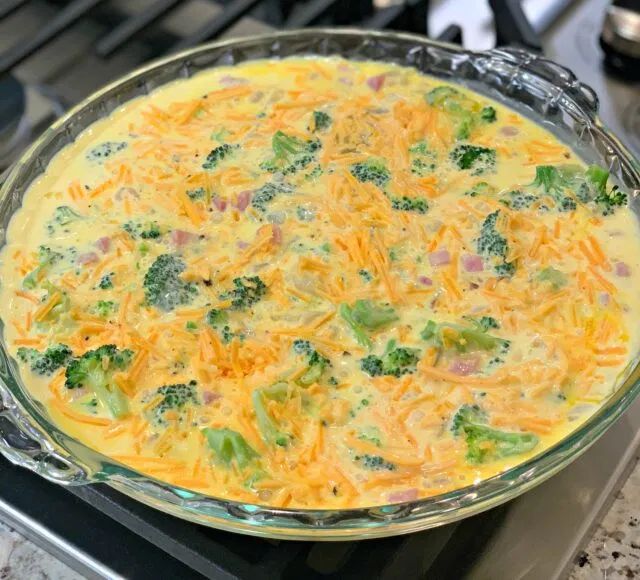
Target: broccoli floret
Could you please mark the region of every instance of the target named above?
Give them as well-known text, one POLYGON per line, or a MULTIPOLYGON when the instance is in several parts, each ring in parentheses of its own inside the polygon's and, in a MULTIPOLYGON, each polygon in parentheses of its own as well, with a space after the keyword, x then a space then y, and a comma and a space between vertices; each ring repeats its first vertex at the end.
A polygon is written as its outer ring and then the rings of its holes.
POLYGON ((319 141, 313 140, 304 141, 295 137, 287 135, 281 131, 277 131, 272 138, 272 149, 274 154, 273 158, 264 162, 260 166, 261 168, 272 173, 279 172, 285 175, 294 173, 306 167, 315 160, 317 151, 320 149, 321 145, 319 141))
POLYGON ((94 161, 101 162, 127 147, 127 142, 121 142, 107 141, 93 148, 86 154, 86 158, 90 161, 94 161))
POLYGON ((293 347, 296 352, 300 351, 304 349, 304 354, 308 355, 308 367, 305 373, 300 376, 296 381, 299 386, 306 387, 318 382, 327 367, 331 365, 330 360, 312 348, 308 341, 294 341, 293 347))
POLYGON ((360 361, 362 371, 373 377, 382 375, 399 377, 405 374, 410 374, 415 372, 417 363, 419 362, 419 351, 416 349, 395 346, 395 341, 391 340, 387 345, 385 351, 381 357, 374 355, 369 355, 360 361))
POLYGON ((538 196, 519 190, 513 190, 504 195, 506 196, 499 201, 511 209, 517 210, 528 209, 538 200, 538 196))
POLYGON ((212 309, 207 312, 206 319, 207 322, 211 327, 216 328, 221 325, 225 325, 228 321, 228 314, 225 310, 217 309, 212 309))
POLYGON ((468 316, 463 316, 463 318, 471 323, 484 332, 486 332, 491 329, 499 329, 500 325, 496 319, 490 316, 483 316, 479 318, 476 318, 468 316))
POLYGON ((484 122, 491 123, 495 122, 497 120, 497 116, 495 108, 491 106, 487 106, 482 109, 480 113, 480 117, 484 122))
POLYGON ((141 223, 127 222, 121 227, 134 239, 142 238, 143 239, 156 239, 162 237, 162 232, 159 225, 155 222, 141 223))
POLYGON ((187 196, 192 200, 196 201, 204 199, 207 197, 207 192, 204 188, 200 187, 186 191, 187 196))
POLYGON ((491 324, 491 321, 498 323, 489 316, 482 322, 473 322, 475 329, 458 324, 444 323, 439 324, 431 319, 420 333, 421 338, 439 348, 448 349, 453 348, 462 353, 474 350, 492 351, 498 349, 502 352, 507 352, 510 346, 510 341, 488 334, 484 326, 491 324))
POLYGON ((359 275, 364 282, 370 282, 373 280, 373 276, 369 271, 364 269, 360 269, 358 272, 359 275))
POLYGON ((292 191, 291 186, 283 183, 276 184, 272 183, 267 183, 257 190, 252 197, 251 202, 252 207, 261 212, 265 212, 267 208, 267 204, 277 197, 276 196, 282 193, 288 193, 292 191))
POLYGON ((296 215, 300 221, 308 222, 312 221, 315 217, 315 213, 313 211, 302 206, 298 206, 296 209, 296 215))
POLYGON ((607 192, 607 184, 610 172, 596 165, 591 165, 584 174, 582 181, 574 177, 574 187, 578 182, 576 194, 577 198, 583 203, 588 203, 593 202, 598 210, 605 216, 613 214, 616 208, 626 205, 628 200, 628 196, 615 185, 607 192))
POLYGON ((393 210, 413 212, 423 214, 427 213, 429 208, 428 203, 424 198, 403 196, 401 197, 397 197, 390 199, 393 210))
POLYGON ((496 188, 488 183, 483 181, 484 182, 479 182, 473 185, 471 189, 465 191, 464 195, 472 197, 475 197, 479 195, 492 195, 496 193, 496 188))
POLYGON ((45 280, 41 285, 48 291, 42 301, 47 302, 52 300, 56 300, 56 303, 41 322, 42 323, 54 323, 58 322, 61 316, 69 311, 71 302, 67 293, 49 282, 45 280))
POLYGON ((391 177, 390 171, 388 170, 383 161, 379 159, 372 158, 365 161, 357 163, 351 166, 350 173, 361 182, 370 182, 382 189, 384 189, 391 177))
POLYGON ((450 158, 457 166, 460 170, 469 170, 472 175, 480 175, 494 170, 496 163, 496 152, 494 149, 466 144, 462 144, 455 147, 450 153, 450 158))
POLYGON ((435 171, 436 167, 436 163, 419 158, 411 160, 411 172, 421 177, 422 177, 435 171))
POLYGON ((379 428, 375 426, 367 426, 362 428, 360 434, 358 435, 358 439, 370 442, 371 443, 378 447, 382 447, 381 434, 379 428))
POLYGON ((627 203, 627 194, 623 192, 615 185, 610 191, 599 194, 593 201, 599 206, 601 211, 604 216, 610 215, 615 212, 615 208, 625 206, 627 203))
POLYGON ((508 251, 508 244, 506 238, 499 233, 497 229, 497 223, 501 210, 497 210, 486 217, 481 228, 480 234, 476 241, 478 253, 489 258, 497 258, 500 260, 494 265, 494 269, 499 276, 510 277, 515 271, 515 261, 507 262, 506 258, 508 251))
POLYGON ((540 439, 535 435, 530 433, 504 432, 490 427, 486 424, 486 414, 476 405, 462 405, 452 420, 451 429, 455 436, 464 436, 467 444, 467 451, 466 458, 469 463, 479 464, 509 456, 516 455, 528 452, 535 448, 540 439))
POLYGON ((397 469, 397 466, 393 463, 386 461, 383 457, 375 455, 364 454, 354 456, 354 461, 359 464, 363 468, 368 470, 377 471, 385 470, 388 471, 393 471, 397 469))
POLYGON ((412 156, 411 163, 411 172, 421 177, 431 173, 436 170, 436 154, 428 148, 428 144, 425 140, 418 142, 409 148, 409 152, 412 156))
POLYGON ((94 305, 93 310, 99 317, 106 318, 113 314, 118 306, 114 301, 100 300, 94 305))
POLYGON ((576 183, 578 167, 570 165, 556 167, 552 166, 537 166, 535 178, 531 185, 542 189, 545 194, 551 196, 556 202, 559 211, 571 211, 576 209, 577 205, 576 201, 568 191, 568 188, 576 183))
POLYGON ((391 307, 376 305, 371 300, 357 300, 353 306, 346 304, 341 304, 339 310, 341 316, 350 327, 358 343, 363 347, 371 348, 372 344, 370 339, 366 333, 365 329, 371 330, 375 330, 399 319, 391 307))
POLYGON ((540 282, 548 282, 554 290, 558 290, 567 284, 568 280, 567 276, 562 272, 554 268, 549 266, 540 271, 536 277, 536 280, 540 282))
POLYGON ((132 360, 133 352, 127 349, 120 350, 114 345, 104 345, 96 349, 88 351, 80 357, 71 360, 66 369, 66 379, 65 386, 70 389, 81 388, 87 388, 93 392, 101 403, 109 410, 113 417, 120 418, 128 413, 128 399, 114 382, 114 374, 127 368, 132 360))
POLYGON ((329 128, 332 122, 332 118, 326 112, 320 111, 313 111, 313 127, 310 129, 315 132, 324 130, 329 128))
POLYGON ((274 444, 279 446, 286 447, 289 443, 291 439, 291 435, 280 430, 276 422, 269 413, 266 404, 266 400, 284 401, 288 390, 286 383, 277 383, 270 387, 254 390, 252 394, 252 401, 258 427, 263 440, 270 445, 274 444))
POLYGON ((311 344, 308 340, 301 339, 297 339, 293 341, 292 347, 295 353, 300 355, 307 354, 311 354, 314 350, 311 344))
POLYGON ((246 310, 261 300, 266 295, 268 288, 258 276, 240 277, 233 279, 234 288, 230 291, 220 296, 221 299, 231 299, 231 309, 236 310, 246 310))
POLYGON ((53 234, 57 227, 63 227, 77 220, 83 219, 83 217, 68 206, 59 206, 54 211, 53 217, 47 225, 48 234, 53 234))
POLYGON ((158 256, 145 275, 143 284, 147 303, 165 311, 170 311, 181 305, 189 304, 198 290, 195 284, 184 281, 180 278, 180 274, 186 269, 186 265, 180 258, 166 254, 158 256))
POLYGON ((55 264, 63 257, 61 253, 51 250, 51 248, 46 246, 40 246, 38 252, 38 264, 35 269, 25 276, 22 283, 24 288, 29 289, 33 289, 37 287, 40 280, 45 274, 49 267, 55 264))
POLYGON ((58 344, 47 348, 44 352, 41 353, 35 349, 31 348, 20 347, 17 352, 18 358, 26 364, 29 364, 31 371, 41 375, 51 375, 53 372, 66 365, 73 354, 70 348, 63 344, 58 344))
POLYGON ((98 283, 97 287, 104 290, 113 288, 113 280, 114 272, 110 272, 102 276, 98 283))
POLYGON ((219 462, 229 468, 234 461, 239 469, 244 469, 253 461, 259 457, 259 454, 249 445, 241 434, 233 430, 226 428, 217 429, 211 428, 204 428, 203 432, 212 451, 219 462))
POLYGON ((209 171, 216 168, 220 162, 231 155, 238 147, 237 145, 223 144, 211 150, 202 166, 204 169, 209 171))
POLYGON ((152 423, 157 426, 168 424, 167 413, 173 412, 175 417, 178 421, 182 420, 183 411, 187 405, 198 405, 197 384, 196 380, 192 380, 188 383, 181 383, 165 385, 159 388, 151 395, 146 400, 154 399, 158 397, 162 397, 155 406, 149 409, 147 413, 152 423))
POLYGON ((496 113, 494 108, 489 106, 482 108, 478 102, 470 98, 454 88, 446 86, 440 86, 433 89, 426 94, 426 99, 429 104, 437 109, 448 113, 450 118, 453 122, 456 139, 460 140, 468 138, 475 127, 482 123, 492 122, 496 120, 496 113))

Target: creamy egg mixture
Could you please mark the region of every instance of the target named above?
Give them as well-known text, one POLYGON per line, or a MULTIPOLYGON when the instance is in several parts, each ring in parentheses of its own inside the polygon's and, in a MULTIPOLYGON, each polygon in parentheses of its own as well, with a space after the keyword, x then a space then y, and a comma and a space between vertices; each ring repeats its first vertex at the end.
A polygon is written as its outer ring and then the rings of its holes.
POLYGON ((466 89, 393 65, 332 59, 286 59, 216 69, 168 85, 127 104, 87 130, 52 161, 43 177, 32 185, 10 226, 1 257, 1 310, 6 336, 30 392, 45 403, 56 424, 75 438, 134 469, 179 486, 220 497, 277 506, 338 508, 391 503, 434 495, 480 481, 545 450, 587 418, 614 389, 638 348, 640 235, 625 192, 612 185, 604 168, 586 166, 567 146, 519 114, 466 89))

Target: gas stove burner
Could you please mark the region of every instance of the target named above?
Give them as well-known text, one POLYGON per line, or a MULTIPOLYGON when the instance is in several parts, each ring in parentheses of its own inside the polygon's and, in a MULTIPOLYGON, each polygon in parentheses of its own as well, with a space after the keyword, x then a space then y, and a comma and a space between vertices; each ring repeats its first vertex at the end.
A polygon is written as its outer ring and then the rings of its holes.
POLYGON ((635 0, 616 0, 607 10, 604 21, 600 42, 605 55, 605 66, 613 72, 625 78, 633 80, 640 79, 640 4, 635 0))
POLYGON ((24 87, 13 75, 2 75, 0 81, 0 170, 8 166, 16 153, 20 151, 27 143, 31 133, 30 126, 26 113, 26 92, 24 87))
POLYGON ((11 75, 3 75, 0 79, 0 103, 2 103, 2 107, 0 107, 0 138, 4 138, 4 132, 9 130, 16 125, 25 112, 26 104, 26 99, 24 87, 16 78, 11 75))

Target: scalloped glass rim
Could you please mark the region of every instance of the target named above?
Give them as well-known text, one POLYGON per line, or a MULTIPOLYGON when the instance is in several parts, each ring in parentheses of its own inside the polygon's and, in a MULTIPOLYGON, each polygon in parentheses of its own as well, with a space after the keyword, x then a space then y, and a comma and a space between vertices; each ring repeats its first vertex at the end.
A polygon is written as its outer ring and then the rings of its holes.
MULTIPOLYGON (((126 102, 172 80, 188 77, 202 69, 260 58, 276 58, 294 55, 339 55, 352 59, 374 59, 412 66, 428 74, 449 77, 510 106, 556 133, 588 160, 607 165, 615 178, 634 194, 631 206, 639 214, 637 198, 640 187, 639 163, 619 141, 606 130, 597 116, 598 100, 593 90, 578 81, 569 70, 548 60, 517 49, 500 49, 477 53, 410 34, 364 31, 353 29, 313 29, 269 34, 212 43, 150 63, 100 90, 53 124, 24 154, 12 169, 0 191, 0 244, 4 245, 7 225, 32 181, 44 171, 50 159, 89 125, 126 102)), ((496 476, 446 494, 406 503, 344 510, 281 509, 221 499, 178 488, 135 471, 91 449, 60 431, 49 419, 42 404, 32 399, 24 388, 16 366, 8 356, 2 332, 0 364, 0 451, 13 462, 28 468, 57 483, 75 485, 103 482, 150 506, 182 518, 213 527, 258 536, 287 539, 328 540, 363 539, 412 532, 449 523, 499 505, 541 483, 579 456, 618 418, 640 392, 640 366, 635 362, 628 368, 624 382, 589 420, 546 451, 496 476)))

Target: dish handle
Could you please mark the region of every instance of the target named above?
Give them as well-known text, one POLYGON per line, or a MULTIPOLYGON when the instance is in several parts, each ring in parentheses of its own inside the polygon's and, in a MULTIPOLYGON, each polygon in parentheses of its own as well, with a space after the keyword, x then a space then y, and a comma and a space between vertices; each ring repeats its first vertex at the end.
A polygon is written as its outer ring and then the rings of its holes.
MULTIPOLYGON (((13 398, 4 384, 0 380, 0 451, 12 464, 27 468, 48 480, 63 485, 81 485, 90 483, 89 472, 68 455, 64 455, 53 446, 42 433, 31 424, 13 398)), ((6 360, 1 361, 6 365, 6 360)))
POLYGON ((524 81, 525 84, 531 84, 536 82, 536 78, 541 79, 557 90, 555 98, 551 99, 550 104, 565 96, 575 103, 592 122, 596 120, 599 109, 599 99, 595 91, 588 85, 578 80, 575 74, 569 69, 538 54, 516 47, 501 47, 487 51, 490 58, 507 63, 515 69, 510 80, 515 83, 524 81))

